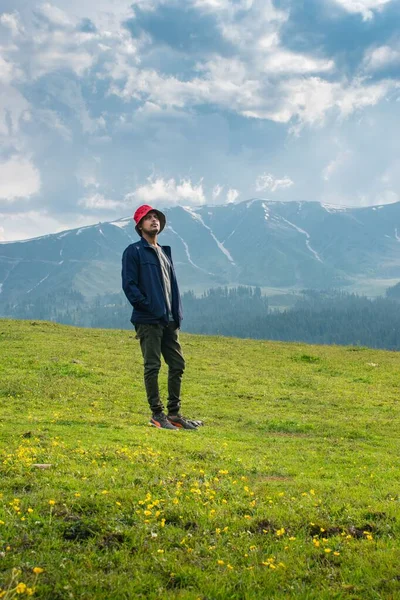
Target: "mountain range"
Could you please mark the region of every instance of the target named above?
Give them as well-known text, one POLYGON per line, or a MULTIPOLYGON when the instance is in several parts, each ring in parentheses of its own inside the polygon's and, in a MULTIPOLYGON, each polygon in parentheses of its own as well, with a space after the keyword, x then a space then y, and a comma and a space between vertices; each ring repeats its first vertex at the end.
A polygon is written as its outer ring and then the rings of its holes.
MULTIPOLYGON (((313 202, 278 202, 260 199, 252 199, 241 203, 193 208, 178 206, 165 209, 168 224, 158 239, 161 244, 171 245, 181 288, 199 290, 222 285, 252 285, 283 290, 342 288, 352 290, 365 281, 388 287, 400 279, 400 203, 360 208, 345 208, 313 202)), ((121 255, 125 247, 138 239, 132 217, 111 221, 18 242, 4 242, 0 244, 0 304, 39 297, 50 292, 75 289, 88 298, 120 290, 121 255)))

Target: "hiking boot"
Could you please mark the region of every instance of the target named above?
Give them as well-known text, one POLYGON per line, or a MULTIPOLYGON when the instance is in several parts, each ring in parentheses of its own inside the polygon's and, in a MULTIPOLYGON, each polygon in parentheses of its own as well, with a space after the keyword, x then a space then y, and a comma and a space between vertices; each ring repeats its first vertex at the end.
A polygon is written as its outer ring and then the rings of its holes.
POLYGON ((195 421, 187 419, 181 415, 179 414, 177 415, 168 415, 167 420, 177 428, 181 428, 189 430, 193 430, 197 429, 198 425, 195 424, 195 421))
POLYGON ((157 414, 153 414, 149 422, 150 425, 159 428, 171 430, 177 430, 180 428, 177 426, 175 426, 169 421, 164 413, 161 413, 157 414))

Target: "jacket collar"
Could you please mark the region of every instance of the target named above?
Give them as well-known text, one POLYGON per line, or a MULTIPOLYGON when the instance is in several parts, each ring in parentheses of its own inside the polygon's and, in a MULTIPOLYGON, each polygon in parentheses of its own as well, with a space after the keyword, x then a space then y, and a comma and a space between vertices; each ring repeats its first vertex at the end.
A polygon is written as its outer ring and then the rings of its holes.
MULTIPOLYGON (((144 239, 146 238, 141 237, 140 241, 144 247, 150 248, 154 248, 144 239)), ((170 247, 168 246, 163 246, 159 244, 160 247, 164 250, 170 251, 170 247)))

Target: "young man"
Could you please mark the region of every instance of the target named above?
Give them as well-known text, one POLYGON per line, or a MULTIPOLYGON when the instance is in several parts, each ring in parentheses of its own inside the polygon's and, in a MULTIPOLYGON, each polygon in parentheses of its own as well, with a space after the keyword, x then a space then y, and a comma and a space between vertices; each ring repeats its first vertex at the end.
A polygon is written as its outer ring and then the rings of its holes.
POLYGON ((147 397, 152 413, 150 424, 158 428, 176 430, 181 428, 195 430, 202 422, 187 419, 180 414, 180 398, 181 382, 185 364, 178 337, 178 332, 182 318, 182 309, 179 291, 169 246, 160 246, 157 241, 158 235, 165 227, 166 219, 164 214, 148 205, 142 205, 136 211, 133 217, 136 224, 135 228, 141 240, 127 247, 123 254, 122 263, 122 286, 126 296, 133 307, 131 321, 135 327, 139 339, 144 362, 144 379, 147 397), (168 366, 168 401, 167 405, 168 415, 164 413, 164 407, 160 398, 158 382, 158 376, 161 365, 161 354, 168 366))

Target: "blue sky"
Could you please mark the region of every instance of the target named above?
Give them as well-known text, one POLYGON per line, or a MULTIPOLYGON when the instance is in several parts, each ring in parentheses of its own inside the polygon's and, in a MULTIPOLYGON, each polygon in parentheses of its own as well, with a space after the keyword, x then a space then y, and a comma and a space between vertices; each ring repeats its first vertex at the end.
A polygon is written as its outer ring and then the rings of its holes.
POLYGON ((2 0, 0 15, 0 240, 20 239, 129 215, 142 202, 159 206, 221 204, 259 197, 280 201, 305 200, 351 206, 362 206, 400 201, 400 4, 399 0, 167 0, 54 0, 50 2, 2 0))

